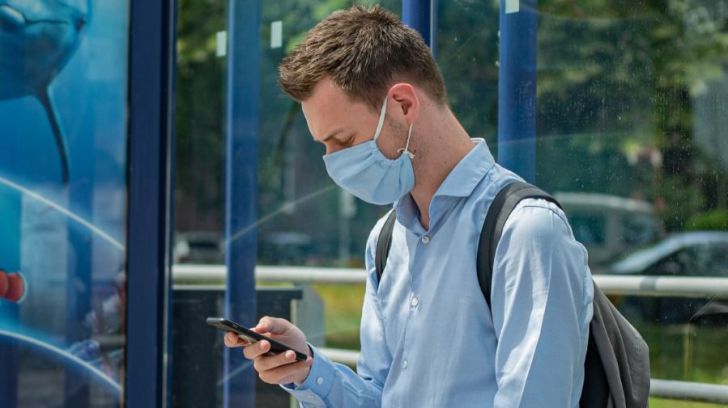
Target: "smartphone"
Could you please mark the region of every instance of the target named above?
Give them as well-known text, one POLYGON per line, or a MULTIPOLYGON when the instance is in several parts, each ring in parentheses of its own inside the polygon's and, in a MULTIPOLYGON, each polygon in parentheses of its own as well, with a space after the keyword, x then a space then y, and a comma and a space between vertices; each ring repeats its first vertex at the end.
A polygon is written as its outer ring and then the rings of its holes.
POLYGON ((262 340, 268 341, 271 345, 270 354, 278 354, 290 350, 295 352, 297 361, 304 361, 307 359, 307 355, 268 337, 246 328, 230 320, 220 317, 208 317, 206 320, 207 324, 211 326, 227 332, 235 332, 246 341, 252 344, 262 340))

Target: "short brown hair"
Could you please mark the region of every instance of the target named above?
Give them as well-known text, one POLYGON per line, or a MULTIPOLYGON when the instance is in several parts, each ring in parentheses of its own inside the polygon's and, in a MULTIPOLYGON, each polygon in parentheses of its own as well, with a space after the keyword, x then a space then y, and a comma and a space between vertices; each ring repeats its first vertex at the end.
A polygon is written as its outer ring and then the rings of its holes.
POLYGON ((378 110, 388 88, 394 80, 410 81, 420 87, 439 104, 447 104, 447 98, 443 79, 435 60, 419 33, 401 23, 396 16, 378 6, 367 8, 360 6, 354 6, 348 9, 335 12, 315 26, 307 35, 303 43, 299 44, 281 63, 279 69, 279 82, 284 91, 297 101, 302 101, 308 98, 319 81, 328 76, 352 98, 366 103, 374 110, 378 110))

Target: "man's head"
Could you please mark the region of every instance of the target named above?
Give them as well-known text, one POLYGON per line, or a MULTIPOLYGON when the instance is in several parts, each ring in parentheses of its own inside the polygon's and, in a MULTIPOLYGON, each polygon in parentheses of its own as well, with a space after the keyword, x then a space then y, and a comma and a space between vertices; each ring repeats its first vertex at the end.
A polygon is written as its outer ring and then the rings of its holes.
POLYGON ((442 140, 441 135, 454 135, 461 129, 449 110, 443 78, 429 49, 417 32, 405 26, 393 15, 378 7, 368 8, 355 6, 347 10, 336 12, 318 24, 280 65, 280 84, 287 93, 300 103, 310 131, 315 140, 324 144, 326 148, 324 159, 328 173, 337 184, 363 200, 377 204, 392 203, 428 180, 425 176, 418 182, 417 168, 433 170, 446 161, 448 151, 453 149, 453 144, 438 147, 438 163, 428 162, 430 142, 442 140))
POLYGON ((442 76, 426 44, 418 33, 402 24, 397 17, 377 6, 369 9, 357 5, 349 9, 333 13, 309 32, 304 42, 296 47, 292 53, 281 62, 280 69, 280 83, 285 92, 298 101, 305 101, 311 96, 317 84, 323 79, 328 77, 354 101, 364 102, 373 111, 378 111, 389 87, 396 81, 411 83, 423 91, 439 105, 448 103, 442 76))

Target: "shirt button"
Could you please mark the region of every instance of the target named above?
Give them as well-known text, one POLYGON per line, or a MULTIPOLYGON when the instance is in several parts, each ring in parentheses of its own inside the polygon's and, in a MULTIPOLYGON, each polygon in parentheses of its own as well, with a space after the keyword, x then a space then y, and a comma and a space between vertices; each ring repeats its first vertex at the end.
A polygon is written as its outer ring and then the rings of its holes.
POLYGON ((419 299, 415 296, 413 296, 410 303, 412 308, 416 308, 417 307, 419 303, 419 299))
POLYGON ((421 242, 424 244, 428 244, 430 241, 430 237, 428 235, 424 235, 421 239, 421 242))
POLYGON ((403 369, 406 369, 408 365, 408 361, 409 360, 405 359, 402 364, 403 369))
POLYGON ((318 385, 322 385, 324 382, 324 378, 322 377, 318 377, 316 380, 316 384, 318 385))

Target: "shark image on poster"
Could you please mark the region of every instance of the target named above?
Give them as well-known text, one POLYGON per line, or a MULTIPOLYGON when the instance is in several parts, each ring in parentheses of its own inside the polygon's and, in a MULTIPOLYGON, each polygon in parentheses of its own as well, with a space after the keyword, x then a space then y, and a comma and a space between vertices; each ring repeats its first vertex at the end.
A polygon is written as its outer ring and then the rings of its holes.
POLYGON ((83 30, 88 24, 92 7, 91 0, 86 0, 85 10, 72 4, 72 0, 0 0, 0 101, 28 96, 35 96, 45 109, 60 157, 62 182, 67 185, 69 178, 69 156, 67 143, 59 116, 50 94, 49 88, 52 82, 64 67, 78 47, 83 30))

